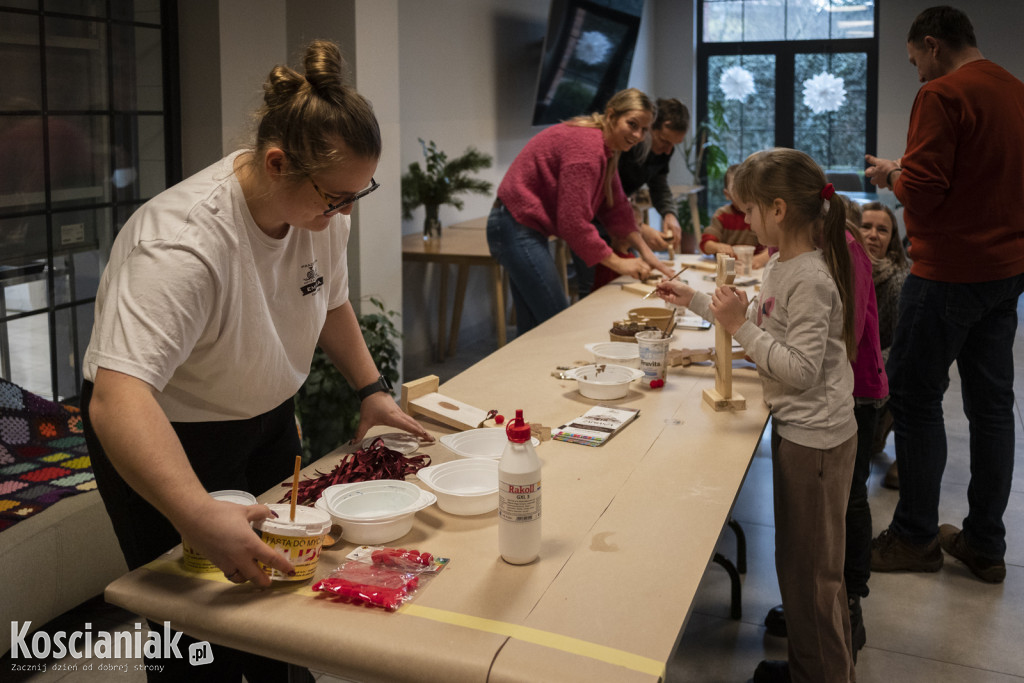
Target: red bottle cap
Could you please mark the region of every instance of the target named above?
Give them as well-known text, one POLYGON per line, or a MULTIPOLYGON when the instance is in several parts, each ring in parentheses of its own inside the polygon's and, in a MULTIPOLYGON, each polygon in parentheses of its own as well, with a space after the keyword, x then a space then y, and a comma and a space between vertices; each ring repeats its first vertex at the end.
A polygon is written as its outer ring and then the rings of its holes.
POLYGON ((522 409, 517 409, 515 419, 509 422, 506 428, 506 433, 509 440, 516 443, 524 443, 530 440, 531 436, 531 431, 529 423, 525 422, 522 409))

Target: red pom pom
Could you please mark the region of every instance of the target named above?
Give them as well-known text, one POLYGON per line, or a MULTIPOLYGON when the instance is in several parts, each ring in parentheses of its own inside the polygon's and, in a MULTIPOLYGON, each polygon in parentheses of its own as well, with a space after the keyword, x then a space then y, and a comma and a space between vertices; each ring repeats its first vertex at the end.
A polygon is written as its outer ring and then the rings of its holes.
POLYGON ((499 425, 503 423, 505 419, 503 415, 499 414, 494 417, 495 423, 499 425))

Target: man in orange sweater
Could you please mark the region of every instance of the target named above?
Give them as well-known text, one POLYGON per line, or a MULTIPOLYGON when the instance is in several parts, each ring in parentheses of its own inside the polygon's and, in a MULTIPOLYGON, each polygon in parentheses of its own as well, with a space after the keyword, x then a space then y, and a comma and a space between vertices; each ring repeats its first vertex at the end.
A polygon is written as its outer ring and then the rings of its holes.
POLYGON ((980 579, 997 584, 1005 579, 1005 529, 1002 519, 1008 500, 1014 463, 1013 343, 1016 334, 1018 297, 1024 289, 1024 217, 1018 204, 1024 193, 1024 84, 980 53, 971 23, 964 13, 951 7, 934 7, 920 13, 907 36, 908 55, 923 84, 914 102, 904 155, 896 161, 867 156, 867 175, 877 187, 890 187, 902 203, 913 265, 901 294, 897 327, 888 366, 901 496, 889 528, 872 543, 872 571, 937 571, 943 564, 942 550, 963 562, 980 579), (947 454, 942 405, 952 361, 960 373, 965 413, 970 423, 971 480, 968 490, 969 511, 961 527, 938 523, 940 486, 947 454))

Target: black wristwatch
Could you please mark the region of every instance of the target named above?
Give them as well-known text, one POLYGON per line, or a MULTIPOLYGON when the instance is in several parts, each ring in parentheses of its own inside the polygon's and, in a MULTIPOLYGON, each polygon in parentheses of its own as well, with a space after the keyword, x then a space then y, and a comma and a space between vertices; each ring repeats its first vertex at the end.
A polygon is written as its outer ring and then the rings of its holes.
POLYGON ((358 390, 357 395, 361 402, 372 394, 379 392, 383 392, 391 395, 393 390, 392 384, 386 377, 381 374, 376 381, 358 390))

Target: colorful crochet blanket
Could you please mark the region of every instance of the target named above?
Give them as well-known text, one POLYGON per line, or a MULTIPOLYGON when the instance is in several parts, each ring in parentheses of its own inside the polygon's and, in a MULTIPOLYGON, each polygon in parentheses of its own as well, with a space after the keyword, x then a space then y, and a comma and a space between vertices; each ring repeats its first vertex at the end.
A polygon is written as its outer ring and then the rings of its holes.
POLYGON ((85 442, 82 417, 78 408, 49 401, 0 378, 0 532, 45 509, 62 498, 95 489, 96 485, 85 442))

